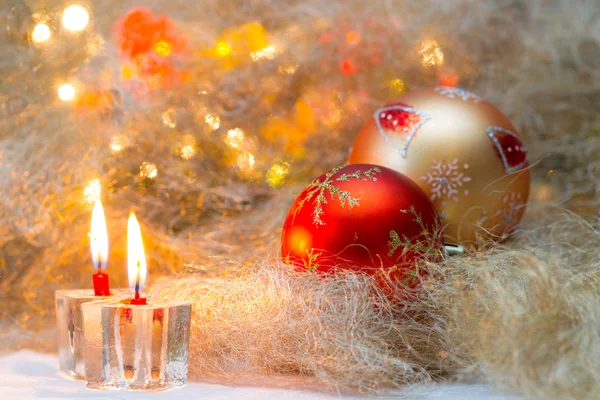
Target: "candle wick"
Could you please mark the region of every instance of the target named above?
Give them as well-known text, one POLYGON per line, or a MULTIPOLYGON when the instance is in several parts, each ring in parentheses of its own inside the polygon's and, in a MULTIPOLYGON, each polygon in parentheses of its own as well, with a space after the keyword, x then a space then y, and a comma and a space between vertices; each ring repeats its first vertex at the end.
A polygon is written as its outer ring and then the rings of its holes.
POLYGON ((140 275, 141 265, 140 260, 137 260, 137 266, 136 283, 135 288, 136 298, 139 298, 139 294, 140 282, 140 275))

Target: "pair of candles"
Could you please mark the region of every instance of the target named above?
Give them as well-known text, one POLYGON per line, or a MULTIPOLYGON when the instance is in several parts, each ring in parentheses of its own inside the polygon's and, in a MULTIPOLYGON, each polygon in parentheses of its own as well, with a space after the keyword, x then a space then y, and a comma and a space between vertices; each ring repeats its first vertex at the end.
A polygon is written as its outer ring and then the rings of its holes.
POLYGON ((128 219, 128 274, 130 290, 134 293, 133 299, 126 288, 110 290, 109 278, 105 271, 108 259, 108 238, 104 213, 101 203, 98 199, 93 208, 90 241, 93 265, 97 272, 93 276, 94 290, 57 290, 56 295, 56 306, 60 371, 75 379, 85 379, 89 389, 119 389, 153 391, 167 389, 185 384, 187 378, 188 354, 191 314, 191 303, 183 301, 150 301, 140 296, 146 282, 147 266, 144 252, 140 226, 133 212, 128 219))
MULTIPOLYGON (((109 279, 108 275, 103 271, 107 268, 108 256, 108 237, 105 217, 103 208, 100 200, 96 200, 92 213, 90 240, 90 246, 92 257, 92 262, 96 272, 93 276, 94 296, 110 296, 109 279)), ((146 304, 146 299, 139 296, 145 285, 147 274, 147 265, 143 245, 140 226, 133 212, 129 215, 127 234, 128 234, 127 245, 127 264, 129 284, 134 296, 130 304, 141 305, 146 304)))

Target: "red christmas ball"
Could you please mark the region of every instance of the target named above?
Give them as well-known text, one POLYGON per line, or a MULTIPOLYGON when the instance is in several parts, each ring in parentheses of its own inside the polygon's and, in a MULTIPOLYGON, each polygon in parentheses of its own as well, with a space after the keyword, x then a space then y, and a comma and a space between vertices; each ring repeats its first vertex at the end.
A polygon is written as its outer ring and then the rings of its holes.
POLYGON ((424 261, 441 256, 443 244, 438 216, 432 203, 424 191, 408 177, 389 168, 368 164, 355 164, 335 168, 317 178, 304 189, 296 199, 289 211, 283 227, 281 251, 285 262, 292 265, 298 270, 328 274, 340 269, 350 270, 377 276, 378 280, 395 282, 413 288, 418 284, 424 261))

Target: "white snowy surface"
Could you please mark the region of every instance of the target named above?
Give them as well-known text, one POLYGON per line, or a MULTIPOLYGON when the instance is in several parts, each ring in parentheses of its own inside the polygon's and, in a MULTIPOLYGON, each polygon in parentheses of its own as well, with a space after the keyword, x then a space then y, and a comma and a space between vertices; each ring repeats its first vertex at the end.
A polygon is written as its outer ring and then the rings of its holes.
MULTIPOLYGON (((28 400, 39 399, 50 400, 79 399, 112 400, 128 399, 177 400, 199 399, 206 400, 280 400, 312 399, 321 400, 345 398, 350 399, 361 399, 356 396, 342 396, 338 394, 328 394, 314 391, 261 387, 225 386, 221 385, 195 382, 174 390, 155 393, 148 393, 117 391, 91 391, 86 389, 83 381, 68 380, 57 373, 58 361, 56 357, 24 350, 6 355, 0 358, 0 400, 28 400)), ((435 399, 454 400, 520 400, 520 397, 498 392, 485 385, 456 384, 422 385, 403 391, 391 391, 378 398, 414 400, 431 400, 435 399)), ((264 383, 268 386, 268 377, 264 377, 264 383)))

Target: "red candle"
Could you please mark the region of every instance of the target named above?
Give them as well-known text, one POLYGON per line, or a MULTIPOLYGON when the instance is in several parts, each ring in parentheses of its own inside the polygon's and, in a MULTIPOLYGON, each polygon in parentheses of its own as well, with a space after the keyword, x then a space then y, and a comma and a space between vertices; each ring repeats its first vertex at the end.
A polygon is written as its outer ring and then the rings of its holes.
POLYGON ((109 284, 109 278, 107 274, 102 271, 107 267, 108 253, 108 238, 105 218, 103 208, 100 200, 96 200, 92 214, 90 240, 90 247, 92 255, 92 262, 96 272, 93 276, 94 295, 99 296, 106 296, 110 295, 109 284))
POLYGON ((109 279, 108 275, 100 271, 93 275, 93 280, 94 292, 95 296, 106 296, 110 295, 109 284, 109 279))
POLYGON ((136 292, 134 298, 130 300, 130 304, 133 305, 147 305, 147 298, 144 298, 140 297, 139 292, 136 292))

